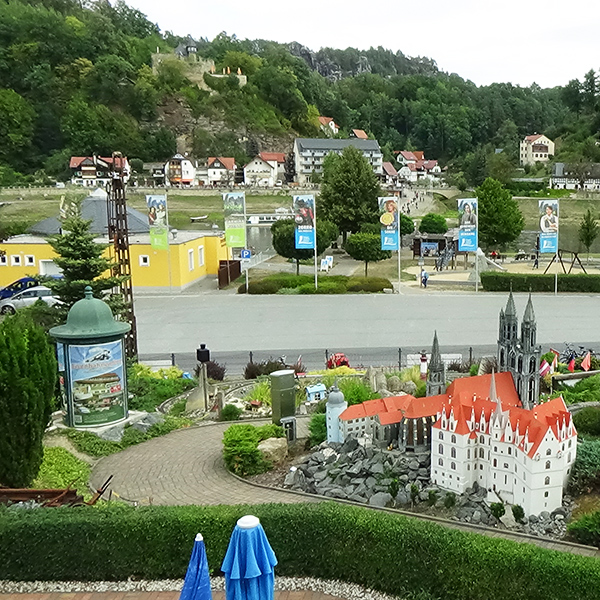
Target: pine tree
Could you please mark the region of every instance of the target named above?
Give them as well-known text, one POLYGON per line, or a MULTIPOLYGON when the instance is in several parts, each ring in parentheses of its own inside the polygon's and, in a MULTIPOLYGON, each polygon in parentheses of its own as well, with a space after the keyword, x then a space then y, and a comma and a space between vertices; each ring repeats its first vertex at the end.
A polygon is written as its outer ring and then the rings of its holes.
POLYGON ((588 209, 581 220, 578 234, 579 240, 587 250, 587 261, 589 264, 589 254, 591 246, 600 233, 598 223, 596 219, 589 208, 588 209))
POLYGON ((44 331, 22 313, 8 318, 0 324, 0 484, 12 487, 25 487, 31 484, 39 470, 43 455, 42 438, 51 413, 57 373, 55 353, 44 331))
MULTIPOLYGON (((106 296, 108 291, 120 285, 121 278, 112 276, 110 271, 115 264, 103 255, 107 245, 96 242, 93 235, 89 230, 91 221, 87 221, 78 216, 72 216, 63 221, 63 234, 51 237, 48 242, 59 256, 53 260, 62 270, 63 278, 46 283, 65 304, 60 307, 65 314, 73 304, 84 297, 84 290, 86 286, 91 285, 95 297, 101 297, 106 296)), ((122 298, 119 294, 103 298, 109 303, 114 314, 119 314, 123 309, 122 298)))

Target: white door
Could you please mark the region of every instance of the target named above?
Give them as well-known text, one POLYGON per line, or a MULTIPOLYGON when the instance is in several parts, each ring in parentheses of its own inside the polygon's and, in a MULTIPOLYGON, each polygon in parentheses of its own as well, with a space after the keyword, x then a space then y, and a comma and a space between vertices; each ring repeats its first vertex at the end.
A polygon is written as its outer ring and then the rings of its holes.
POLYGON ((62 273, 61 269, 57 266, 53 260, 48 259, 39 260, 39 265, 40 275, 58 275, 62 273))

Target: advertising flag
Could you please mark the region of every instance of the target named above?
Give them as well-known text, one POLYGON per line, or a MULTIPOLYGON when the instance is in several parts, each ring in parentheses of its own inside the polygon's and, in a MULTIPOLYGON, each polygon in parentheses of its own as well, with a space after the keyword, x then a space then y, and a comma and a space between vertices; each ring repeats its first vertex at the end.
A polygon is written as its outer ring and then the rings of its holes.
POLYGON ((247 244, 246 239, 246 219, 245 196, 245 192, 229 192, 223 194, 224 209, 226 246, 232 248, 245 248, 247 244))
POLYGON ((458 199, 459 224, 458 251, 471 252, 476 252, 478 247, 478 207, 476 198, 458 199))
POLYGON ((150 244, 153 249, 168 250, 168 227, 167 204, 167 199, 166 195, 146 195, 146 200, 148 215, 148 219, 150 235, 150 244))
POLYGON ((559 207, 558 200, 539 200, 540 225, 539 244, 539 252, 556 254, 558 250, 559 207))
POLYGON ((298 195, 293 197, 293 203, 295 227, 295 249, 315 249, 315 201, 313 195, 298 195))
POLYGON ((381 250, 398 250, 399 244, 399 216, 397 200, 395 197, 379 197, 380 220, 381 226, 381 250))

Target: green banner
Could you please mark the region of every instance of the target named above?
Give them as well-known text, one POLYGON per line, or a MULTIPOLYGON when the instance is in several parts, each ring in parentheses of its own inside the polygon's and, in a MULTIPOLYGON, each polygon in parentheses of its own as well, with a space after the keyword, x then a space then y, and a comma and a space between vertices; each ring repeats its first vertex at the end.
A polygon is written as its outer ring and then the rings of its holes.
POLYGON ((162 250, 168 250, 169 245, 168 242, 168 228, 165 226, 155 226, 150 227, 150 244, 153 249, 162 250))
POLYGON ((223 193, 226 246, 232 248, 246 248, 246 225, 245 202, 245 192, 223 193))

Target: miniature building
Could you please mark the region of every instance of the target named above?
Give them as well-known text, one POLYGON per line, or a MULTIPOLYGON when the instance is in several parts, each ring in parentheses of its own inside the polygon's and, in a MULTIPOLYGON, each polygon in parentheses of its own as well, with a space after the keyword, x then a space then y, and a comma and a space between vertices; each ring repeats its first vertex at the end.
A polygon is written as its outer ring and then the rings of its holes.
POLYGON ((541 347, 536 344, 536 335, 537 329, 531 296, 529 296, 521 327, 521 335, 519 340, 518 333, 518 320, 513 296, 511 290, 505 310, 500 310, 498 349, 498 368, 500 372, 508 371, 512 373, 517 391, 524 407, 530 409, 539 401, 539 369, 541 354, 541 347))
POLYGON ((306 402, 312 403, 317 402, 327 398, 327 391, 326 386, 322 383, 317 383, 305 387, 306 395, 306 402))
POLYGON ((346 410, 348 405, 344 398, 343 393, 337 387, 335 383, 329 394, 328 400, 326 404, 327 443, 336 442, 342 443, 345 439, 345 435, 340 424, 340 415, 346 410))
POLYGON ((446 387, 446 382, 445 365, 442 359, 440 352, 438 339, 436 330, 434 337, 427 378, 426 393, 427 397, 438 395, 445 393, 446 387))

